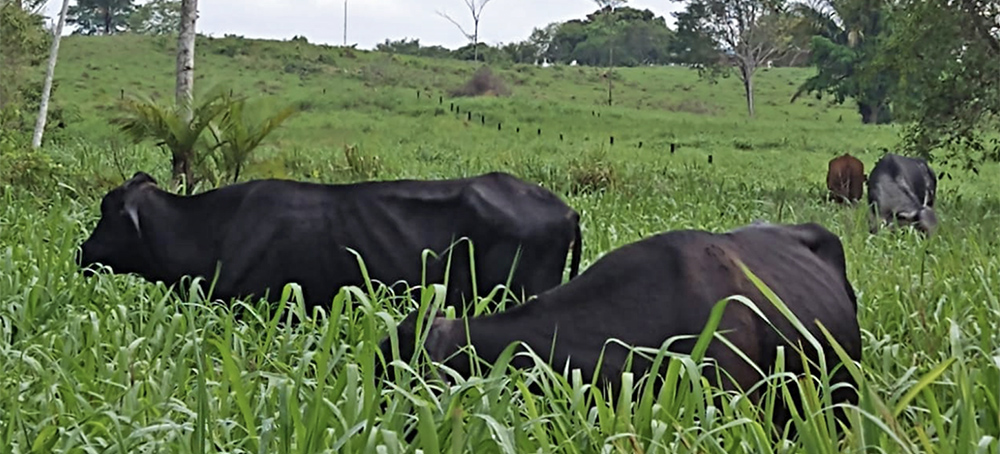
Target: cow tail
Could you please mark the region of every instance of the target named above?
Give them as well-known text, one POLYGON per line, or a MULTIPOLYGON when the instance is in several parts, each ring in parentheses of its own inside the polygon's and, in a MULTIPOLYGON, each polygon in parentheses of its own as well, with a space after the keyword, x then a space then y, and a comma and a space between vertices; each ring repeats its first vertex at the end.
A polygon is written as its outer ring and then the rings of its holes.
POLYGON ((575 240, 573 241, 571 262, 570 265, 570 270, 569 279, 573 279, 578 274, 581 257, 582 241, 581 229, 580 229, 579 220, 575 225, 575 240))

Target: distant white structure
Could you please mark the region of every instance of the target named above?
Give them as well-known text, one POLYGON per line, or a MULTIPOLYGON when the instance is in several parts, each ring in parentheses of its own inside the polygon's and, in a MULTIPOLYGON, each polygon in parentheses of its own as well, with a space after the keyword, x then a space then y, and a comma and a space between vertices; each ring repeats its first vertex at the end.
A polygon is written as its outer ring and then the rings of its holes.
POLYGON ((577 66, 578 64, 577 60, 574 59, 574 60, 570 62, 570 66, 577 66))

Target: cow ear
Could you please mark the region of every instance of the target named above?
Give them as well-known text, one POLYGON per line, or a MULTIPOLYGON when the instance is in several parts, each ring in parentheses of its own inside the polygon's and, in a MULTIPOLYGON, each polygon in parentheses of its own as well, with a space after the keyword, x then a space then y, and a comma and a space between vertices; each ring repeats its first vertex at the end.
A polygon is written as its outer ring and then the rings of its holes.
POLYGON ((134 174, 124 185, 126 189, 146 183, 150 183, 154 185, 158 185, 158 182, 150 175, 144 172, 140 171, 134 174))

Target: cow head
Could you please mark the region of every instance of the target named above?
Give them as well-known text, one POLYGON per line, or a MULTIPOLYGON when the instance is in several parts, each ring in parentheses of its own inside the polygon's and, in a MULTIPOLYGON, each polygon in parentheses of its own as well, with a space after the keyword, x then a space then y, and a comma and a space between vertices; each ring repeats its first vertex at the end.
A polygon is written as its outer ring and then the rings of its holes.
MULTIPOLYGON (((446 319, 444 313, 437 311, 432 320, 430 309, 425 313, 424 324, 431 323, 431 327, 423 345, 432 361, 443 362, 455 350, 448 348, 454 344, 450 340, 460 327, 461 319, 446 319)), ((417 349, 416 341, 417 329, 416 323, 419 310, 414 310, 403 319, 396 327, 396 333, 399 346, 399 358, 404 361, 409 361, 417 349)), ((379 349, 386 363, 393 361, 391 342, 391 338, 387 336, 379 343, 379 349)), ((375 376, 380 379, 386 379, 390 376, 387 369, 383 369, 378 361, 376 362, 375 376)))
POLYGON ((143 245, 138 202, 140 193, 149 186, 156 186, 157 182, 149 175, 143 172, 137 172, 133 177, 104 196, 101 203, 101 216, 96 227, 89 237, 82 245, 77 257, 77 264, 86 270, 88 275, 92 272, 88 267, 98 263, 108 266, 116 273, 142 272, 149 261, 143 245))
POLYGON ((936 229, 938 222, 935 211, 930 207, 922 205, 919 209, 904 211, 896 213, 896 219, 901 224, 913 226, 926 235, 931 235, 936 229))

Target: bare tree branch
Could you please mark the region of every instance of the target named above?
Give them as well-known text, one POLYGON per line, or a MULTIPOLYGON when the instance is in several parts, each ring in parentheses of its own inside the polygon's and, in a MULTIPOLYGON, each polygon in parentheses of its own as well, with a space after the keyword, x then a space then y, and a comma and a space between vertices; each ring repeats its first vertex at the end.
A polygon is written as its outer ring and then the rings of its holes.
POLYGON ((464 27, 445 13, 440 11, 435 12, 440 16, 446 19, 456 26, 465 37, 469 40, 472 41, 475 36, 465 31, 464 27))
POLYGON ((463 0, 470 12, 473 20, 473 33, 467 32, 464 27, 444 12, 437 11, 438 15, 446 19, 457 27, 461 32, 473 45, 474 59, 478 61, 478 45, 479 25, 481 18, 482 11, 491 0, 479 0, 479 3, 475 0, 463 0))
POLYGON ((784 28, 782 0, 688 0, 692 2, 700 2, 705 5, 711 18, 704 23, 707 30, 725 49, 728 55, 727 63, 737 69, 745 89, 749 114, 753 117, 753 85, 751 80, 757 69, 764 65, 771 58, 782 53, 785 46, 783 32, 784 28))

